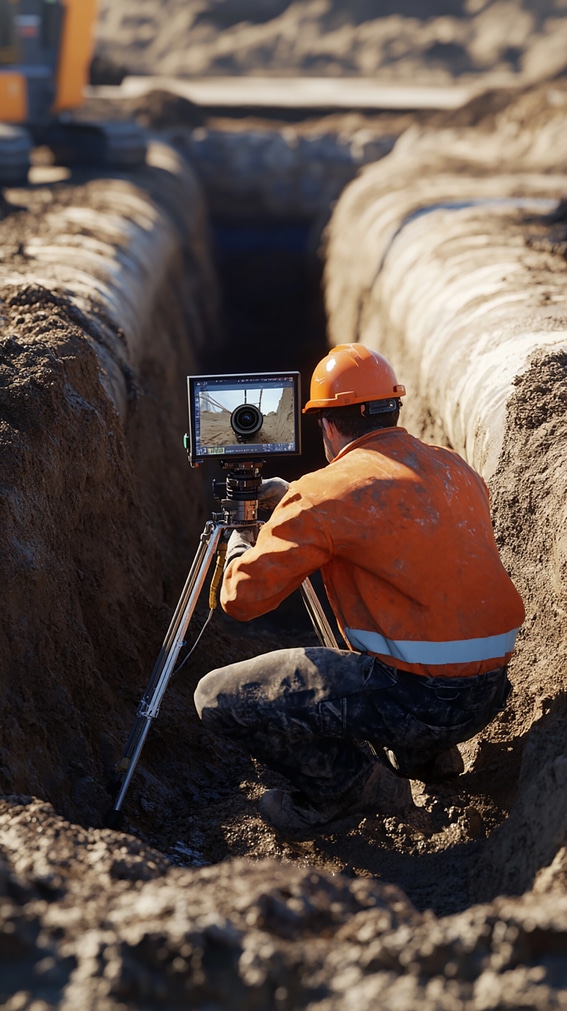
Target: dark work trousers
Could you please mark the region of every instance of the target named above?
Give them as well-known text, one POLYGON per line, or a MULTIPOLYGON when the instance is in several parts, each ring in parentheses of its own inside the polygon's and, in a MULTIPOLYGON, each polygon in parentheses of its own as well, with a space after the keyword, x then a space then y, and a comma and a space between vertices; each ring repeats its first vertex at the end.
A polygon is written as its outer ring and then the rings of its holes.
POLYGON ((272 769, 280 773, 314 802, 342 798, 363 778, 374 758, 364 742, 370 742, 379 754, 389 748, 395 753, 401 773, 409 777, 442 751, 479 733, 503 707, 510 688, 505 667, 470 678, 430 678, 396 670, 371 655, 325 648, 298 648, 279 650, 212 671, 201 680, 195 693, 195 705, 204 725, 214 733, 232 741, 272 769))

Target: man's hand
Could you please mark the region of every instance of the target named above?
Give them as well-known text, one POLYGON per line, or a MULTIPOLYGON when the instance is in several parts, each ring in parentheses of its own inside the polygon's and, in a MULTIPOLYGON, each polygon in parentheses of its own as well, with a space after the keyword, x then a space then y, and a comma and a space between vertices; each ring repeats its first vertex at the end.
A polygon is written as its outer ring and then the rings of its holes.
POLYGON ((233 529, 228 541, 225 562, 225 568, 229 565, 231 561, 239 557, 253 545, 255 541, 255 531, 253 528, 233 529))
POLYGON ((260 488, 258 492, 258 501, 261 508, 271 511, 277 506, 286 493, 289 487, 289 483, 283 479, 276 477, 263 480, 260 488))

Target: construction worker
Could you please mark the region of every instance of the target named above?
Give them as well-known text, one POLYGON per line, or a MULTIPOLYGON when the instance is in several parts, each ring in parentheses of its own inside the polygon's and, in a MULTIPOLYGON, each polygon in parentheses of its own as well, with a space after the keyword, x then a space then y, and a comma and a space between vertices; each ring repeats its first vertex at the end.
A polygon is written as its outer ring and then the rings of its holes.
POLYGON ((273 610, 312 573, 321 569, 325 589, 347 649, 309 647, 280 650, 210 672, 198 685, 194 701, 205 727, 235 742, 288 780, 293 790, 267 790, 259 803, 262 817, 285 837, 302 839, 334 830, 343 819, 369 811, 404 817, 413 811, 409 779, 431 782, 461 772, 464 766, 456 745, 478 734, 504 707, 510 688, 506 670, 524 614, 522 601, 501 562, 493 535, 486 484, 455 451, 422 443, 397 424, 404 390, 386 359, 359 343, 336 346, 316 367, 304 413, 317 415, 328 465, 288 485, 278 478, 263 482, 260 499, 275 507, 254 543, 250 531, 233 531, 229 539, 221 596, 223 610, 243 622, 273 610))

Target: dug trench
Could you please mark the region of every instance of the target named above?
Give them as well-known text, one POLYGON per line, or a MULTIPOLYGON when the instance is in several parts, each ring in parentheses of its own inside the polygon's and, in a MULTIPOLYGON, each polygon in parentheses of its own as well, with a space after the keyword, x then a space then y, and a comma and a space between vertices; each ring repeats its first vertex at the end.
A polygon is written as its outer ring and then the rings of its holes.
MULTIPOLYGON (((6 193, 2 217, 0 406, 2 563, 2 730, 0 780, 1 999, 6 1007, 145 1007, 318 1008, 428 1007, 560 1007, 565 980, 560 955, 565 938, 564 805, 557 800, 566 769, 560 735, 565 703, 552 672, 542 678, 537 639, 526 635, 510 675, 526 695, 465 750, 466 772, 457 783, 435 789, 413 784, 427 820, 368 817, 342 834, 291 846, 273 834, 258 815, 258 798, 278 777, 203 732, 193 708, 192 693, 203 672, 237 659, 315 638, 298 599, 266 619, 241 626, 217 611, 187 664, 172 680, 125 802, 123 832, 106 828, 114 763, 120 756, 210 508, 210 469, 190 470, 184 450, 187 374, 299 369, 305 381, 327 342, 317 246, 321 217, 207 213, 202 190, 181 157, 157 142, 137 177, 83 176, 6 193)), ((560 560, 549 566, 545 534, 561 496, 558 487, 546 503, 520 442, 538 467, 564 429, 564 355, 556 353, 537 369, 537 412, 530 407, 535 364, 523 377, 511 399, 501 470, 492 483, 497 532, 504 559, 529 596, 530 624, 545 619, 549 661, 561 649, 560 560)), ((414 389, 410 421, 416 434, 448 436, 434 406, 414 389)), ((324 462, 315 434, 305 430, 304 456, 276 468, 286 478, 324 462)), ((555 224, 542 218, 537 229, 547 257, 555 224)), ((208 613, 205 599, 195 615, 195 634, 208 613)))

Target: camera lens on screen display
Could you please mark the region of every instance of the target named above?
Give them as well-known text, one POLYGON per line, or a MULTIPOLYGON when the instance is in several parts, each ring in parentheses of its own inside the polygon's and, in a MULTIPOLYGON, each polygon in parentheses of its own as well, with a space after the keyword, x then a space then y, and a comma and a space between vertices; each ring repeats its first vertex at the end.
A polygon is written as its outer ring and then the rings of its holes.
POLYGON ((250 438, 259 432, 263 423, 263 415, 255 405, 243 404, 234 409, 231 415, 231 427, 239 439, 250 438))

